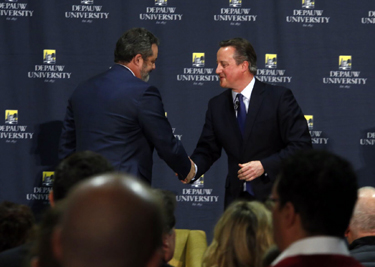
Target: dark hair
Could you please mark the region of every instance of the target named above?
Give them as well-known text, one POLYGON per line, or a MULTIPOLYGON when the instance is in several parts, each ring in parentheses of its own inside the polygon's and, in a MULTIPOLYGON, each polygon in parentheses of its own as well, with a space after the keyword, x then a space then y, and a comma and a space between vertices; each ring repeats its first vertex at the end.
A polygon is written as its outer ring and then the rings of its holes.
POLYGON ((357 199, 357 178, 350 163, 342 158, 327 151, 311 150, 307 150, 298 152, 288 159, 283 162, 280 174, 276 184, 276 190, 278 194, 281 208, 288 202, 292 203, 296 212, 300 215, 303 229, 310 235, 326 235, 330 236, 343 237, 349 223, 355 203, 357 199))
POLYGON ((171 192, 167 190, 164 190, 156 189, 157 194, 158 194, 161 199, 161 203, 163 208, 164 214, 164 233, 170 233, 171 230, 175 227, 176 221, 174 213, 176 204, 176 200, 175 195, 171 192))
POLYGON ((113 166, 101 155, 91 151, 81 151, 73 154, 65 159, 56 167, 55 172, 53 186, 53 197, 55 201, 63 199, 71 188, 80 181, 95 175, 101 174, 106 172, 110 172, 114 171, 113 166))
POLYGON ((257 71, 257 56, 253 47, 250 42, 243 38, 232 38, 234 39, 225 40, 220 42, 220 47, 226 47, 230 46, 235 48, 236 51, 234 55, 234 58, 237 64, 237 65, 245 61, 249 61, 249 69, 250 73, 256 75, 257 71))
POLYGON ((23 244, 28 241, 28 239, 33 231, 35 220, 34 216, 31 210, 28 206, 7 201, 3 201, 0 205, 0 252, 9 249, 19 246, 23 244))
POLYGON ((159 40, 152 33, 147 30, 143 28, 132 28, 123 34, 116 43, 116 47, 114 53, 114 62, 130 62, 137 54, 141 54, 144 60, 153 55, 152 46, 154 44, 159 45, 159 40))
POLYGON ((37 256, 39 261, 39 267, 59 267, 60 265, 57 260, 54 256, 52 249, 51 243, 53 232, 61 217, 65 205, 64 201, 58 203, 52 208, 47 209, 44 214, 37 230, 37 236, 36 241, 33 246, 31 250, 31 257, 37 256))

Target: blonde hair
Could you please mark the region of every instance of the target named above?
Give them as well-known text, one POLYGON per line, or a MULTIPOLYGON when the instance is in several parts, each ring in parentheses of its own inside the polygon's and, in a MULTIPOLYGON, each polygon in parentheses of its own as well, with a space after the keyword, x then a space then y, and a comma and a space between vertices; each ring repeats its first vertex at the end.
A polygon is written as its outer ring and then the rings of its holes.
POLYGON ((258 267, 262 266, 262 258, 264 254, 273 244, 272 231, 271 212, 261 203, 253 201, 253 202, 240 201, 234 203, 228 207, 216 225, 214 231, 214 239, 206 251, 203 260, 203 267, 258 267))

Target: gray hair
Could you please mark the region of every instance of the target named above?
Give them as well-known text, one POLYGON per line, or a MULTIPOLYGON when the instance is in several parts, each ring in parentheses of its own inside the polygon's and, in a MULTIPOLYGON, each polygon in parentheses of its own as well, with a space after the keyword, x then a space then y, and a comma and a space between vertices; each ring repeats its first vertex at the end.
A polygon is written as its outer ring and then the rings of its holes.
POLYGON ((353 230, 358 231, 364 233, 375 233, 375 188, 371 187, 363 187, 358 190, 358 200, 355 207, 351 221, 350 226, 353 230))
POLYGON ((130 62, 137 54, 141 54, 144 60, 153 55, 152 47, 153 43, 159 46, 159 41, 157 37, 156 37, 150 32, 144 28, 132 28, 123 34, 116 43, 116 47, 114 53, 114 62, 130 62))

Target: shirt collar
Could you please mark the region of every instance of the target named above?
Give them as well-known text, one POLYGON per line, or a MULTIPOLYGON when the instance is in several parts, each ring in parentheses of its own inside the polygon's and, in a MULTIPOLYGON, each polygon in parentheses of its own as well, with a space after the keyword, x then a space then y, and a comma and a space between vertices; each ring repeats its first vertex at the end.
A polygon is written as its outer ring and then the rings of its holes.
POLYGON ((116 64, 126 68, 127 69, 134 75, 132 76, 135 76, 134 72, 128 67, 124 65, 117 63, 116 64))
POLYGON ((340 238, 335 237, 321 236, 315 237, 310 237, 302 239, 297 241, 292 244, 286 249, 272 262, 271 266, 275 265, 286 258, 299 255, 327 254, 344 255, 350 255, 346 244, 344 240, 340 238))
MULTIPOLYGON (((244 97, 246 99, 250 99, 252 91, 253 91, 254 86, 255 82, 255 78, 253 77, 251 81, 241 92, 241 93, 244 97)), ((235 102, 237 94, 239 93, 235 92, 232 89, 232 97, 234 102, 235 102)))

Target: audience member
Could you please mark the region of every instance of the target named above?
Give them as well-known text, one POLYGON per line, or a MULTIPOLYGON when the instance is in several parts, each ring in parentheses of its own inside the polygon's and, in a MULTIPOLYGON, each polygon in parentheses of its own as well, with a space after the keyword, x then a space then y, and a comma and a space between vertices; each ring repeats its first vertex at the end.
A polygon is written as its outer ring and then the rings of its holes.
POLYGON ((163 233, 162 246, 163 252, 162 263, 162 267, 172 267, 168 263, 173 257, 175 249, 175 241, 176 237, 175 228, 176 221, 174 213, 176 204, 176 199, 174 194, 170 191, 157 189, 156 192, 160 195, 163 208, 164 212, 164 222, 163 233))
POLYGON ((28 206, 7 201, 3 201, 0 205, 0 252, 11 249, 26 243, 28 239, 32 233, 35 222, 34 216, 31 210, 28 206))
POLYGON ((82 182, 71 191, 66 199, 66 205, 60 222, 53 235, 53 247, 55 255, 63 267, 103 266, 120 267, 160 266, 162 241, 163 215, 160 200, 152 190, 140 180, 124 174, 105 174, 82 182))
POLYGON ((81 181, 87 179, 92 176, 102 174, 108 172, 112 172, 114 169, 107 159, 97 153, 90 151, 81 151, 73 154, 61 161, 55 170, 53 186, 49 199, 51 204, 54 208, 47 211, 38 229, 37 240, 32 251, 32 263, 33 267, 46 267, 59 266, 59 265, 53 255, 50 244, 51 244, 51 234, 57 223, 62 207, 55 208, 55 202, 63 200, 66 196, 72 187, 81 181))
POLYGON ((371 187, 363 187, 358 190, 358 198, 351 220, 350 224, 346 233, 346 236, 349 244, 349 248, 351 255, 365 266, 371 267, 375 266, 375 188, 371 187))
MULTIPOLYGON (((71 155, 65 159, 56 167, 53 186, 53 189, 50 194, 49 199, 52 207, 56 202, 64 198, 69 190, 77 183, 94 175, 100 174, 113 171, 114 169, 110 163, 101 155, 90 151, 81 151, 71 155)), ((31 246, 32 247, 36 245, 33 243, 29 243, 12 249, 0 254, 0 266, 15 267, 23 266, 23 262, 28 261, 29 259, 28 254, 31 246)), ((51 250, 48 245, 42 246, 38 244, 42 235, 43 240, 47 240, 48 231, 51 231, 53 226, 51 221, 47 222, 42 222, 42 226, 38 228, 37 248, 33 248, 33 256, 35 256, 33 262, 39 264, 38 256, 42 256, 44 258, 51 250), (38 247, 44 247, 41 249, 38 247)), ((57 211, 49 211, 47 216, 48 220, 51 220, 50 216, 57 211)), ((41 261, 40 266, 56 266, 42 263, 41 261)))
POLYGON ((19 267, 24 264, 25 258, 29 250, 34 233, 34 228, 35 220, 31 210, 28 206, 5 201, 0 204, 0 248, 2 252, 0 254, 0 266, 13 267, 19 267))
POLYGON ((30 255, 31 259, 31 267, 60 267, 60 265, 55 258, 53 254, 52 247, 52 234, 55 227, 58 223, 62 214, 64 206, 64 201, 60 201, 53 207, 46 211, 38 228, 38 232, 35 244, 32 248, 30 255))
POLYGON ((279 177, 275 183, 271 198, 276 202, 273 211, 274 239, 281 253, 271 265, 276 267, 299 266, 314 267, 319 266, 358 267, 363 265, 351 257, 344 240, 344 234, 348 226, 357 197, 357 179, 350 163, 335 155, 326 151, 311 150, 297 153, 283 163, 279 177))
POLYGON ((54 180, 51 193, 49 199, 52 206, 55 202, 64 198, 72 187, 80 181, 89 177, 107 172, 112 172, 114 169, 112 165, 108 161, 108 160, 99 154, 91 151, 81 151, 73 154, 61 161, 59 165, 56 167, 55 172, 54 180))
POLYGON ((230 205, 219 220, 215 227, 213 241, 205 253, 203 261, 203 266, 208 267, 240 267, 245 266, 258 267, 262 267, 262 258, 265 252, 270 248, 273 243, 272 236, 271 212, 261 203, 253 201, 251 202, 239 201, 230 205))

